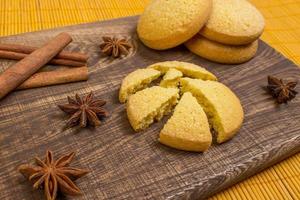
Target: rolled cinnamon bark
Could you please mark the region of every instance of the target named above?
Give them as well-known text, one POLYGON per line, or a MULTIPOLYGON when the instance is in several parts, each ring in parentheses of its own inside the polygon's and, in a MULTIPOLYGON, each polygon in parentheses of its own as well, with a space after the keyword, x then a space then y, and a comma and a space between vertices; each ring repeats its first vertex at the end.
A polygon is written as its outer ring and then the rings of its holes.
POLYGON ((83 67, 66 69, 62 70, 58 70, 46 72, 40 72, 36 73, 24 82, 17 88, 18 90, 25 89, 40 87, 54 85, 73 82, 84 81, 88 79, 88 70, 87 65, 83 67))
MULTIPOLYGON (((11 44, 0 44, 0 50, 5 51, 9 51, 18 53, 29 54, 38 49, 37 47, 33 47, 25 45, 11 44)), ((64 59, 77 61, 82 62, 87 62, 88 58, 88 57, 86 54, 75 52, 61 51, 57 56, 56 54, 55 58, 60 59, 64 59)))
MULTIPOLYGON (((84 62, 77 61, 65 59, 60 59, 52 58, 54 59, 50 60, 48 64, 59 65, 74 67, 81 67, 86 65, 86 63, 84 62)), ((20 60, 26 57, 28 54, 21 53, 9 51, 6 51, 0 50, 0 58, 15 60, 20 60)))
MULTIPOLYGON (((54 59, 50 60, 48 64, 56 65, 60 65, 72 67, 81 67, 87 64, 84 62, 77 61, 73 60, 62 59, 58 58, 52 58, 54 59)), ((0 50, 0 58, 2 58, 14 60, 21 60, 27 56, 29 55, 24 53, 19 53, 11 51, 4 51, 0 50)))
POLYGON ((58 35, 49 42, 39 49, 36 50, 17 63, 11 66, 3 72, 0 76, 0 99, 7 95, 8 93, 16 88, 27 79, 36 72, 43 66, 47 63, 54 57, 66 46, 73 40, 70 35, 66 33, 61 33, 58 35))

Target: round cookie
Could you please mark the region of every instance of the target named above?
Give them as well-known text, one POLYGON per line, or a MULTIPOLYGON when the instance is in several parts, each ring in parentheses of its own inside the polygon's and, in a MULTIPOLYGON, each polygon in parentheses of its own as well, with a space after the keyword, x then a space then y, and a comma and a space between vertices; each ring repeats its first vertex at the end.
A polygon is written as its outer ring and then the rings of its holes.
POLYGON ((247 45, 234 46, 232 45, 226 45, 215 42, 205 38, 199 35, 197 35, 185 43, 185 46, 192 52, 202 57, 215 62, 227 64, 237 64, 245 62, 249 60, 254 57, 257 51, 258 47, 258 42, 257 40, 247 45))
POLYGON ((200 32, 200 34, 211 40, 221 43, 225 44, 234 45, 239 45, 248 44, 258 39, 262 33, 265 25, 264 19, 260 12, 250 3, 246 0, 213 0, 213 7, 212 12, 207 23, 200 32))
POLYGON ((147 46, 154 49, 161 50, 168 49, 176 46, 183 43, 189 39, 197 33, 204 25, 207 21, 208 17, 211 12, 212 8, 212 0, 153 0, 150 4, 145 10, 140 18, 137 26, 137 30, 140 40, 147 46))

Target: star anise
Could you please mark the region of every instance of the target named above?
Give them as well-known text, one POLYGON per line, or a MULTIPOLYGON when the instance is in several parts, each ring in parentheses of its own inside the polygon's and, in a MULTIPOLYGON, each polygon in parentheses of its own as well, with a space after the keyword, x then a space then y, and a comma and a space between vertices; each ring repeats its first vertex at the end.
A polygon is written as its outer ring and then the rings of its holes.
POLYGON ((71 115, 71 116, 67 122, 67 126, 70 127, 80 124, 81 127, 86 127, 88 123, 89 124, 93 126, 98 126, 102 123, 101 122, 98 118, 106 117, 108 114, 106 110, 102 108, 106 103, 107 102, 101 99, 96 99, 95 100, 94 95, 92 91, 84 98, 79 98, 81 97, 77 94, 75 95, 75 99, 72 98, 68 96, 68 104, 62 105, 58 105, 59 108, 66 113, 71 115))
POLYGON ((76 153, 73 152, 67 155, 61 157, 54 162, 52 151, 46 151, 46 156, 44 161, 37 157, 35 157, 35 161, 36 165, 23 164, 19 168, 19 172, 23 174, 28 179, 33 182, 33 189, 43 188, 45 193, 46 200, 55 200, 59 190, 62 193, 69 195, 80 195, 81 193, 80 189, 75 185, 73 181, 87 174, 90 171, 71 167, 68 166, 71 162, 76 153))
POLYGON ((129 49, 133 47, 129 42, 127 39, 119 39, 115 37, 102 37, 103 41, 103 42, 100 46, 101 52, 109 56, 112 56, 116 58, 122 56, 120 55, 125 55, 125 56, 129 54, 129 49))
POLYGON ((271 76, 268 76, 268 85, 267 87, 272 96, 274 97, 279 104, 286 103, 289 101, 291 101, 297 95, 297 91, 295 91, 295 86, 296 88, 297 82, 295 81, 291 81, 284 83, 284 81, 275 77, 271 76))

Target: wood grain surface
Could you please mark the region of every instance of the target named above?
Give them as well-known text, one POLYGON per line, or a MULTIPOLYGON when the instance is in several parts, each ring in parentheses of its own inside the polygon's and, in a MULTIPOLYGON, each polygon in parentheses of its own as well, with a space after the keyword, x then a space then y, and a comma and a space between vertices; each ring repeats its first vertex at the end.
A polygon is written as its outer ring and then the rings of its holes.
MULTIPOLYGON (((34 46, 40 46, 57 34, 63 31, 70 33, 74 40, 66 49, 84 52, 90 55, 89 66, 89 81, 13 92, 0 102, 0 199, 43 199, 43 191, 33 191, 31 184, 17 171, 18 165, 32 161, 33 156, 44 156, 46 149, 53 150, 56 156, 72 151, 78 151, 73 165, 90 169, 91 173, 75 182, 85 194, 74 199, 203 199, 250 176, 291 155, 300 151, 300 98, 296 97, 290 104, 278 106, 262 87, 266 85, 268 75, 300 80, 300 70, 291 62, 260 40, 257 56, 252 60, 242 65, 222 65, 210 62, 188 52, 183 46, 167 51, 155 51, 145 47, 139 42, 135 31, 137 16, 115 20, 74 26, 0 38, 0 42, 27 44, 34 46), (141 133, 134 133, 127 119, 124 104, 118 103, 118 92, 121 81, 128 73, 138 68, 142 68, 153 63, 167 60, 177 60, 191 62, 201 65, 213 72, 220 80, 231 88, 240 98, 245 111, 245 122, 239 133, 230 141, 221 145, 215 145, 203 154, 175 150, 162 145, 158 141, 158 134, 168 116, 141 133), (57 104, 66 103, 66 95, 85 94, 92 90, 99 97, 109 101, 106 107, 110 115, 99 128, 72 129, 63 130, 67 116, 57 108, 57 104), (114 59, 101 55, 99 47, 102 36, 116 36, 130 38, 136 48, 126 58, 114 59)), ((0 67, 2 71, 15 61, 0 60, 0 67)), ((43 70, 52 70, 54 66, 48 66, 43 70)), ((72 199, 61 196, 57 199, 72 199)))

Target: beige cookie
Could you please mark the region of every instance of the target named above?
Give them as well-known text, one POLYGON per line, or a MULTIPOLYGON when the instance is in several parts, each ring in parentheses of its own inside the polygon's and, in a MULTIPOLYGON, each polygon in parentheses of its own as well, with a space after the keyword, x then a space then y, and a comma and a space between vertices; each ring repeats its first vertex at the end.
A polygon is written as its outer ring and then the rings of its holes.
POLYGON ((226 45, 212 41, 203 37, 199 35, 197 35, 185 43, 185 45, 189 50, 197 55, 198 55, 211 61, 220 63, 229 64, 237 64, 242 63, 248 61, 255 56, 256 53, 258 48, 258 41, 255 41, 247 45, 234 46, 232 45, 226 45))
POLYGON ((119 91, 119 101, 122 103, 126 102, 127 98, 132 94, 148 86, 152 81, 156 79, 161 75, 160 71, 148 68, 149 69, 139 69, 132 72, 125 77, 122 82, 121 87, 119 91))
POLYGON ((154 120, 159 121, 164 115, 168 114, 171 110, 176 104, 179 96, 178 89, 172 88, 165 88, 158 86, 152 86, 154 87, 147 88, 138 92, 134 94, 129 97, 126 105, 128 118, 131 125, 135 131, 143 130, 144 129, 154 122, 154 120))
POLYGON ((246 0, 213 0, 213 9, 208 21, 205 26, 201 29, 200 34, 211 40, 216 41, 220 43, 232 45, 242 45, 251 43, 258 39, 262 33, 264 29, 265 25, 264 19, 261 13, 250 3, 246 0))
POLYGON ((172 68, 170 69, 169 69, 163 77, 163 79, 160 83, 160 86, 168 88, 170 87, 171 88, 177 88, 181 77, 183 76, 182 72, 175 69, 176 68, 172 68))
POLYGON ((226 86, 220 82, 210 81, 205 81, 187 78, 182 78, 181 80, 182 92, 191 92, 197 99, 204 109, 213 128, 217 133, 217 142, 222 143, 228 140, 234 136, 238 131, 242 125, 243 120, 244 116, 243 109, 239 100, 235 94, 226 86))
POLYGON ((151 48, 159 50, 168 49, 179 45, 183 43, 189 39, 198 32, 203 26, 205 24, 212 9, 212 0, 153 0, 147 7, 144 12, 141 16, 138 23, 137 28, 138 35, 141 41, 147 46, 151 48))
POLYGON ((171 147, 182 150, 191 151, 202 152, 206 150, 210 147, 212 140, 210 129, 207 117, 201 106, 198 104, 197 99, 193 97, 191 93, 187 92, 188 93, 184 93, 181 99, 175 109, 174 113, 164 126, 160 133, 159 141, 164 144, 171 147))
POLYGON ((161 62, 150 65, 148 68, 152 68, 157 70, 165 74, 169 69, 174 68, 182 72, 184 76, 192 78, 207 80, 217 80, 216 76, 204 68, 199 66, 192 63, 177 61, 164 61, 166 62, 161 62))

